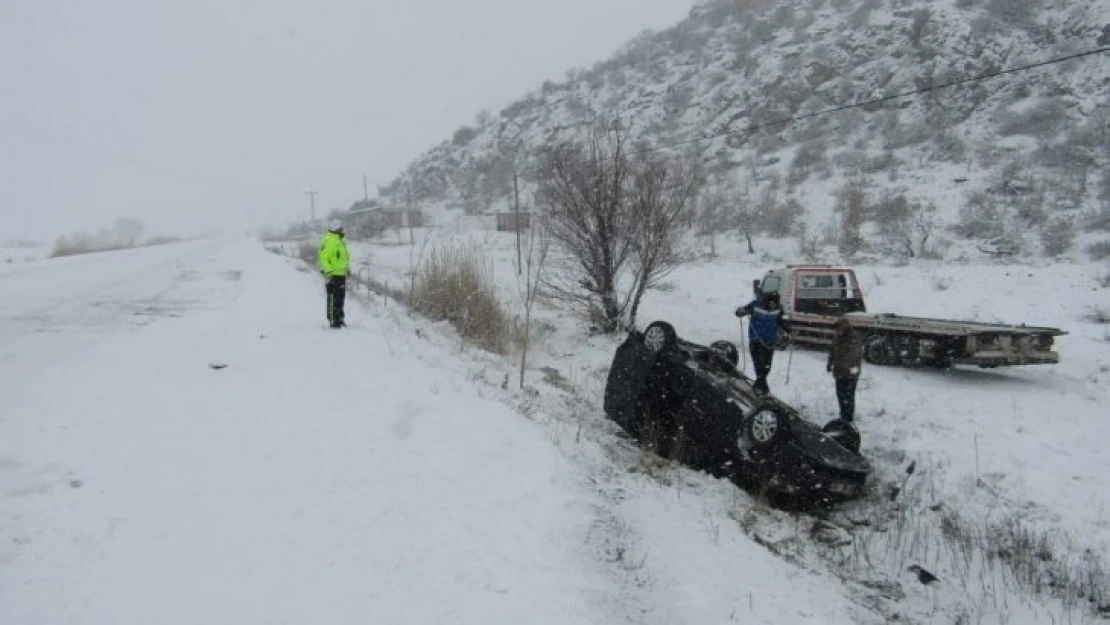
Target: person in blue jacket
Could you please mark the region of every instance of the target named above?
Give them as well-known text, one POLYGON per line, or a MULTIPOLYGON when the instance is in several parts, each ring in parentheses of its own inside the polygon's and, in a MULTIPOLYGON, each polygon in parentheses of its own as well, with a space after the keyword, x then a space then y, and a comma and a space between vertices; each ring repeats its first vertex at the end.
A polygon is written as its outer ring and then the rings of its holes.
POLYGON ((783 316, 778 293, 773 292, 738 308, 735 312, 737 317, 751 316, 748 333, 749 348, 756 374, 754 389, 758 394, 769 394, 767 379, 772 367, 774 348, 779 339, 780 332, 790 334, 790 325, 783 316))

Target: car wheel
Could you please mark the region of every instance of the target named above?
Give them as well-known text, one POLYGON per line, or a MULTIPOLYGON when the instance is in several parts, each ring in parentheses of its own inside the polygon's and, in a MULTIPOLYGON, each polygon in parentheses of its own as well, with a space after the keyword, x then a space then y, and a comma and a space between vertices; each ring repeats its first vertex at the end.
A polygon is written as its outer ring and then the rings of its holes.
POLYGON ((644 344, 653 352, 658 352, 675 347, 677 340, 677 335, 672 325, 666 322, 660 321, 655 321, 648 325, 644 332, 644 344))
POLYGON ((777 445, 784 438, 786 424, 780 415, 775 411, 769 408, 763 408, 754 413, 747 421, 745 426, 747 438, 759 449, 768 449, 777 445))
POLYGON ((726 360, 735 368, 739 363, 739 352, 735 344, 726 340, 720 340, 713 342, 710 346, 711 349, 722 356, 726 360))
POLYGON ((853 453, 859 456, 859 450, 861 445, 861 441, 859 433, 855 426, 851 422, 838 418, 829 422, 822 428, 822 432, 853 453))

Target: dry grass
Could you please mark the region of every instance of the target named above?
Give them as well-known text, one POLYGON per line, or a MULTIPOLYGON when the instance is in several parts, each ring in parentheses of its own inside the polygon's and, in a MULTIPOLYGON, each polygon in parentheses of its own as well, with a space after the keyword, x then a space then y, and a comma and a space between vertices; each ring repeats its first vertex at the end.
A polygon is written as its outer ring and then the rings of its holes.
POLYGON ((1088 312, 1085 316, 1089 322, 1099 324, 1110 324, 1110 309, 1099 306, 1088 306, 1088 312))
POLYGON ((452 324, 463 338, 493 353, 506 354, 515 342, 518 331, 515 319, 507 313, 497 295, 492 269, 479 247, 472 244, 433 249, 416 272, 410 304, 413 310, 433 320, 445 320, 452 324))
POLYGON ((315 243, 306 241, 299 244, 297 250, 298 257, 311 265, 315 266, 317 262, 319 250, 315 243))
POLYGON ((996 517, 982 517, 935 501, 933 476, 903 492, 898 504, 877 503, 873 511, 879 526, 873 530, 857 530, 852 544, 841 563, 849 573, 866 576, 882 570, 897 575, 910 563, 919 563, 939 576, 954 588, 961 588, 982 603, 994 606, 1006 604, 1007 598, 1039 599, 1054 598, 1065 612, 1100 613, 1110 608, 1110 580, 1099 557, 1090 550, 1081 548, 1061 532, 1038 526, 1025 518, 1022 512, 1015 511, 996 517))
POLYGON ((140 247, 146 247, 183 242, 182 238, 171 236, 164 236, 154 237, 138 244, 133 245, 118 243, 95 242, 91 237, 79 234, 72 237, 60 237, 55 242, 50 257, 55 258, 84 254, 132 249, 140 247))
POLYGON ((1110 240, 1102 240, 1100 241, 1093 242, 1087 246, 1085 250, 1086 252, 1092 260, 1101 260, 1110 257, 1110 240))
POLYGON ((76 255, 125 249, 125 246, 115 245, 107 245, 97 246, 81 240, 62 237, 55 242, 50 258, 72 256, 76 255))

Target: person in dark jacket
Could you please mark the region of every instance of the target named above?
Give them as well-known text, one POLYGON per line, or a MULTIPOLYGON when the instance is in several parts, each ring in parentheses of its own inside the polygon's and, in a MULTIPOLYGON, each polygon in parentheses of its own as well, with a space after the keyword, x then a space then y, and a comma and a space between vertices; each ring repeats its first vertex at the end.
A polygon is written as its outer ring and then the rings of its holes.
POLYGON ((855 400, 855 392, 861 370, 862 356, 862 341, 852 327, 848 319, 842 318, 836 322, 836 335, 829 352, 826 369, 833 374, 841 419, 851 422, 854 418, 855 400))
POLYGON ((749 348, 756 374, 754 389, 757 393, 764 394, 769 393, 767 378, 772 368, 774 348, 779 339, 780 332, 790 333, 790 326, 783 316, 778 293, 767 293, 759 300, 755 300, 735 310, 736 317, 751 316, 748 333, 749 348))

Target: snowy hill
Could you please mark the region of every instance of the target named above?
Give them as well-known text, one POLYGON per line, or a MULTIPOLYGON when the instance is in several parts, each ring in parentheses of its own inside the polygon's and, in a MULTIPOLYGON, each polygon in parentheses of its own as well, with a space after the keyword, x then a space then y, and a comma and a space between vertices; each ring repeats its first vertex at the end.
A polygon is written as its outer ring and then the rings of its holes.
MULTIPOLYGON (((547 82, 494 115, 487 112, 420 157, 380 193, 384 195, 478 212, 504 205, 511 193, 514 166, 528 182, 528 152, 568 136, 592 113, 622 115, 638 140, 654 146, 695 145, 715 170, 731 175, 753 200, 774 187, 777 208, 800 205, 810 234, 823 231, 830 241, 835 193, 851 179, 861 180, 877 213, 901 199, 929 207, 939 224, 959 227, 934 239, 928 253, 943 255, 952 240, 1002 240, 1023 251, 1051 255, 1082 250, 1089 242, 1081 233, 1109 227, 1110 177, 1102 175, 1107 165, 1106 134, 1110 121, 1106 90, 1110 74, 1110 54, 1096 54, 1057 64, 813 117, 813 112, 919 90, 1103 47, 1110 43, 1110 1, 1084 0, 1062 4, 1035 0, 862 1, 828 0, 704 0, 693 7, 687 19, 662 32, 641 34, 616 55, 587 69, 570 70, 564 83, 547 82), (1070 245, 1072 231, 1081 235, 1077 245, 1070 245)), ((884 242, 876 224, 870 237, 877 251, 892 251, 884 242)))

